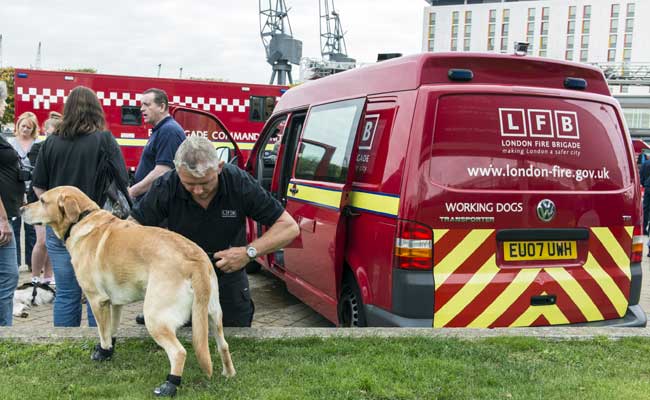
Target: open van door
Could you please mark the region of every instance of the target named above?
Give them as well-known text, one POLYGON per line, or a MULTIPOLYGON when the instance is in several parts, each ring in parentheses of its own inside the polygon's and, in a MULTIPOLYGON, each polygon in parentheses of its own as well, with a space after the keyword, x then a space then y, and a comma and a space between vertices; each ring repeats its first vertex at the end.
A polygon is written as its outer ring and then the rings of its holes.
POLYGON ((359 126, 365 104, 365 97, 311 107, 306 117, 302 133, 295 137, 295 155, 282 172, 289 179, 279 179, 288 183, 283 189, 286 201, 285 208, 297 222, 300 228, 300 236, 290 245, 284 248, 285 279, 288 290, 331 321, 338 321, 339 283, 342 279, 346 233, 346 218, 351 215, 348 206, 356 156, 359 126))
POLYGON ((183 128, 187 136, 194 135, 205 137, 214 143, 220 158, 228 163, 236 165, 242 169, 244 166, 244 159, 242 154, 236 143, 223 123, 215 116, 207 112, 202 111, 185 107, 171 107, 170 114, 183 128))

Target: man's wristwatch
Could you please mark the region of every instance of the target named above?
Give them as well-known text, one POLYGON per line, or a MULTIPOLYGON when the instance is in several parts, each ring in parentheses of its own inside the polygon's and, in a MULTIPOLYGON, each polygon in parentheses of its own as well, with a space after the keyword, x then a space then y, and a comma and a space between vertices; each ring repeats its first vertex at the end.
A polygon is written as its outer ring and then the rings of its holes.
POLYGON ((248 256, 250 261, 252 261, 256 259, 257 257, 257 249, 254 247, 249 245, 249 246, 246 247, 246 253, 248 256))

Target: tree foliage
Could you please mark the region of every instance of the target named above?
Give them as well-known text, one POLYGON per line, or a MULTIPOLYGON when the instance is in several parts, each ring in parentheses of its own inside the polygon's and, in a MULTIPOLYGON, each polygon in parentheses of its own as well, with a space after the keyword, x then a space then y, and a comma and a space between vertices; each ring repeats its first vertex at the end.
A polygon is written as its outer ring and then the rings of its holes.
POLYGON ((0 68, 0 80, 5 81, 7 85, 8 92, 7 105, 4 115, 0 121, 0 125, 12 124, 14 120, 14 68, 9 67, 7 68, 0 68))

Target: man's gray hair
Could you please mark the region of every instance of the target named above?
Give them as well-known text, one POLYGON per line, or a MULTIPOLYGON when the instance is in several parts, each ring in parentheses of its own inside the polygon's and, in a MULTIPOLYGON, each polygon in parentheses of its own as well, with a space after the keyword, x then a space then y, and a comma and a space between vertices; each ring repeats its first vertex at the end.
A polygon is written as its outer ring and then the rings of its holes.
POLYGON ((191 175, 197 177, 204 177, 210 169, 218 171, 220 160, 213 144, 206 138, 199 136, 190 136, 180 145, 175 155, 174 162, 176 169, 182 168, 191 175))
POLYGON ((6 82, 2 81, 0 81, 0 101, 6 99, 8 96, 8 92, 6 84, 6 82))

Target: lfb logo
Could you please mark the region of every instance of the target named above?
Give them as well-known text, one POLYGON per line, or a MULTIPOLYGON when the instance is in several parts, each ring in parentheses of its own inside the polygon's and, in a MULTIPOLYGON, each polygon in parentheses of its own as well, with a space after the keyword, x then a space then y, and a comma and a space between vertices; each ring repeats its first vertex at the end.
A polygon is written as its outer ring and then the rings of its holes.
POLYGON ((534 109, 499 108, 501 133, 502 136, 521 137, 556 138, 569 139, 579 139, 579 130, 577 112, 569 111, 534 109))

